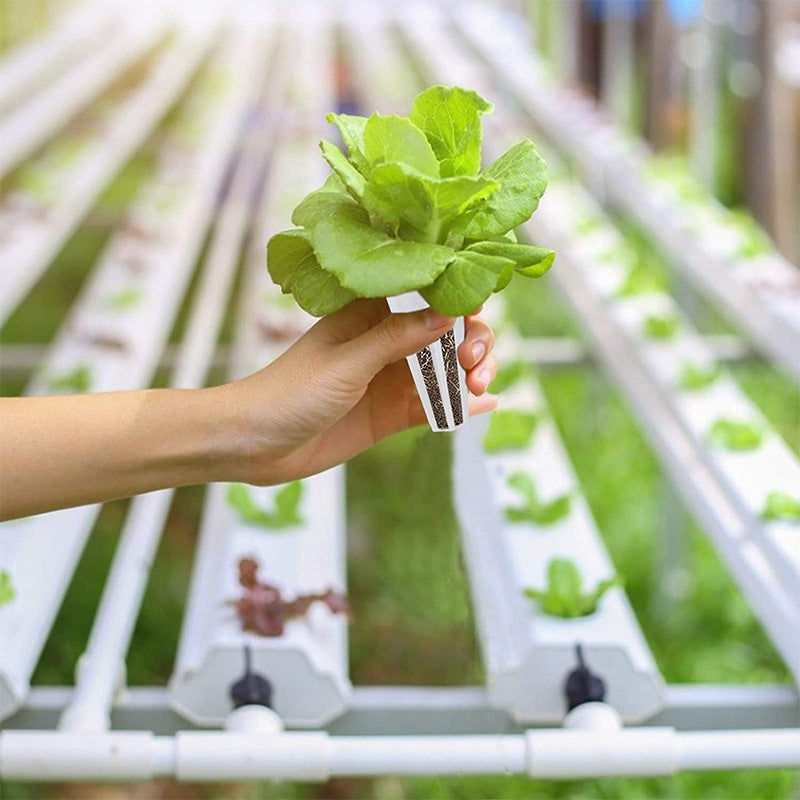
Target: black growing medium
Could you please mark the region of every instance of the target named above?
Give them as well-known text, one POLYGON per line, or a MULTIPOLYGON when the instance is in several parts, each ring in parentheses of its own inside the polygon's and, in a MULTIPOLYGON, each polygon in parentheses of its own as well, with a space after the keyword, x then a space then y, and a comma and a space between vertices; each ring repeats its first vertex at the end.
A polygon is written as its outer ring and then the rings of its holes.
POLYGON ((455 426, 463 424, 463 415, 455 338, 452 328, 440 338, 446 374, 447 386, 455 426))
POLYGON ((428 347, 423 347, 416 355, 421 371, 437 428, 441 430, 447 428, 447 422, 446 415, 439 391, 438 384, 435 372, 432 353, 428 347))

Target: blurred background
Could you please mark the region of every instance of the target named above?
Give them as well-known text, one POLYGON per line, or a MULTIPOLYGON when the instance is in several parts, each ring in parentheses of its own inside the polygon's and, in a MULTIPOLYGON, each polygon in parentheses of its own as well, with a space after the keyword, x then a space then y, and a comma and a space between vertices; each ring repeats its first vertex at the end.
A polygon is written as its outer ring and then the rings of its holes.
MULTIPOLYGON (((304 3, 85 3, 80 0, 0 0, 0 76, 34 75, 21 92, 10 79, 0 83, 1 147, 0 270, 23 263, 22 277, 9 284, 1 331, 0 387, 4 396, 36 391, 90 391, 97 388, 83 362, 48 361, 53 342, 75 334, 75 312, 106 249, 121 232, 147 239, 131 209, 164 164, 165 144, 179 176, 181 153, 192 150, 211 121, 199 113, 223 91, 227 79, 206 50, 187 67, 186 81, 159 92, 130 119, 148 119, 126 137, 115 126, 185 27, 224 26, 304 3), (53 70, 19 70, 27 47, 71 29, 75 39, 53 70), (72 86, 57 86, 84 59, 104 57, 72 86), (53 90, 36 116, 24 118, 17 112, 53 90)), ((724 221, 756 256, 781 260, 783 282, 769 289, 796 319, 800 294, 800 2, 782 0, 486 0, 539 55, 544 72, 571 97, 590 102, 637 154, 645 153, 647 174, 695 215, 698 228, 724 221)), ((573 342, 574 358, 544 360, 536 369, 546 400, 600 530, 665 680, 677 683, 789 683, 790 676, 699 524, 684 507, 623 394, 582 346, 581 326, 550 279, 520 283, 508 297, 510 318, 524 336, 573 342)), ((450 492, 450 439, 418 430, 391 439, 354 460, 347 468, 348 589, 356 620, 350 631, 350 674, 354 685, 474 685, 484 680, 450 492)), ((0 791, 7 798, 458 798, 797 798, 799 775, 789 770, 689 774, 673 778, 552 782, 505 778, 335 780, 325 784, 190 786, 164 781, 133 787, 7 784, 0 791)), ((800 452, 800 395, 795 380, 748 345, 739 325, 671 265, 661 234, 618 208, 612 214, 634 265, 678 299, 698 331, 733 344, 730 368, 739 384, 794 453, 800 452)), ((127 659, 129 685, 164 685, 171 675, 206 487, 176 491, 127 659)), ((127 500, 102 506, 32 679, 35 685, 71 685, 129 504, 127 500)), ((186 284, 150 386, 167 385, 176 347, 181 342, 213 223, 198 224, 186 284)), ((339 46, 331 67, 339 110, 356 108, 360 75, 347 49, 339 46)), ((207 383, 225 380, 242 282, 239 275, 231 293, 207 383)), ((180 179, 151 202, 148 212, 167 221, 183 201, 180 179)), ((208 189, 219 209, 232 175, 230 164, 208 189)), ((120 309, 137 304, 136 291, 122 287, 111 302, 120 309)), ((120 343, 102 341, 102 332, 79 346, 115 352, 120 343)), ((421 69, 407 50, 406 72, 417 80, 421 69)), ((564 155, 557 172, 584 174, 564 155)), ((445 15, 458 17, 461 5, 442 2, 445 15)), ((315 4, 307 13, 325 13, 335 5, 315 4)), ((560 143, 541 141, 547 151, 560 143)))

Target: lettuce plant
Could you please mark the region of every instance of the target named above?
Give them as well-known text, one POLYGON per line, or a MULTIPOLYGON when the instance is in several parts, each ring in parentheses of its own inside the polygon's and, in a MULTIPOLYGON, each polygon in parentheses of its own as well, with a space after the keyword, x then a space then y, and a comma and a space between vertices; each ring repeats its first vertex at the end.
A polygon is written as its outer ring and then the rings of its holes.
POLYGON ((496 375, 488 388, 489 393, 499 394, 517 383, 526 375, 532 374, 529 366, 525 361, 517 360, 498 367, 496 375))
POLYGON ((760 446, 764 438, 764 432, 760 427, 752 423, 726 418, 721 418, 713 423, 709 433, 711 441, 729 450, 742 451, 753 450, 760 446))
POLYGON ((12 602, 16 596, 16 592, 13 586, 9 572, 3 569, 0 573, 0 608, 12 602))
POLYGON ((507 482, 510 487, 518 491, 523 496, 523 505, 515 507, 506 507, 505 512, 506 519, 511 522, 528 522, 541 526, 551 525, 568 515, 571 509, 571 497, 569 493, 561 495, 550 501, 541 501, 534 481, 528 474, 521 472, 516 472, 509 477, 507 482))
POLYGON ((275 494, 273 508, 269 510, 262 509, 253 499, 250 489, 247 485, 239 483, 230 485, 227 494, 228 503, 235 510, 242 521, 253 526, 269 529, 280 529, 297 526, 303 524, 304 520, 298 511, 303 489, 301 481, 294 481, 284 486, 275 494))
POLYGON ((483 447, 486 453, 496 453, 508 450, 519 450, 524 449, 530 444, 536 427, 542 416, 541 413, 512 410, 497 410, 491 415, 487 432, 483 440, 483 447))
POLYGON ((630 268, 622 284, 616 293, 617 297, 631 297, 651 293, 660 292, 665 289, 665 281, 662 273, 642 263, 637 263, 630 268))
POLYGON ((457 317, 475 310, 494 292, 504 289, 515 274, 538 278, 551 266, 554 256, 551 250, 518 243, 512 231, 533 214, 546 187, 546 166, 530 139, 521 141, 483 171, 481 167, 482 116, 493 107, 476 92, 457 87, 432 86, 417 96, 408 117, 373 115, 369 117, 329 113, 328 120, 337 125, 348 155, 329 141, 320 141, 321 153, 333 171, 322 186, 304 198, 292 213, 293 229, 274 234, 267 245, 267 263, 271 278, 307 312, 317 316, 334 312, 357 297, 389 297, 416 289, 436 311, 457 317))
POLYGON ((782 520, 796 523, 800 522, 800 498, 794 497, 786 493, 778 491, 772 491, 767 496, 764 507, 761 514, 761 518, 766 521, 771 521, 782 520))
POLYGON ((111 294, 104 303, 109 309, 120 310, 125 310, 136 306, 143 300, 143 293, 139 288, 133 287, 127 287, 119 290, 111 294))
POLYGON ((554 558, 549 562, 547 572, 547 585, 545 589, 525 588, 524 592, 525 596, 537 603, 542 612, 554 616, 566 618, 575 618, 589 615, 595 612, 600 599, 611 588, 620 584, 616 577, 599 581, 591 591, 584 591, 582 577, 578 568, 570 559, 554 558))
POLYGON ((677 316, 671 315, 650 315, 645 318, 643 325, 643 332, 646 337, 651 339, 666 340, 675 336, 680 326, 681 322, 677 316))
POLYGON ((56 392, 60 392, 81 393, 88 392, 91 387, 92 377, 89 366, 82 364, 69 371, 51 375, 47 380, 47 384, 50 390, 56 392))
POLYGON ((696 391, 704 389, 708 387, 714 383, 720 374, 720 367, 716 363, 708 366, 696 365, 690 362, 682 364, 678 378, 678 384, 679 388, 690 391, 696 391))

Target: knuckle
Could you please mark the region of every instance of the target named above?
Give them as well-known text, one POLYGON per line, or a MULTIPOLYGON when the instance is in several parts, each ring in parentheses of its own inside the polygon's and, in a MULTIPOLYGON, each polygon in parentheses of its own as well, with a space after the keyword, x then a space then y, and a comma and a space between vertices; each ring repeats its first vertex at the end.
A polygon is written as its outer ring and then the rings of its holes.
POLYGON ((406 328, 405 322, 400 315, 393 314, 384 320, 380 326, 380 336, 383 344, 391 349, 395 349, 402 344, 405 338, 406 328))

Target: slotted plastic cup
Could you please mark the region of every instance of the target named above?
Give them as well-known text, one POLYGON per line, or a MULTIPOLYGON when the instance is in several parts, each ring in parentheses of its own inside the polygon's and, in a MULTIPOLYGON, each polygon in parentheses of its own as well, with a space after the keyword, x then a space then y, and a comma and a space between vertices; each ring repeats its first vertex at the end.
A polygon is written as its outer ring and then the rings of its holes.
MULTIPOLYGON (((451 431, 463 424, 468 417, 467 400, 466 373, 458 362, 457 351, 464 338, 464 318, 458 318, 454 326, 436 341, 406 359, 423 405, 430 428, 434 431, 451 431)), ((388 298, 390 310, 394 313, 404 313, 424 309, 429 306, 417 291, 388 298)))

